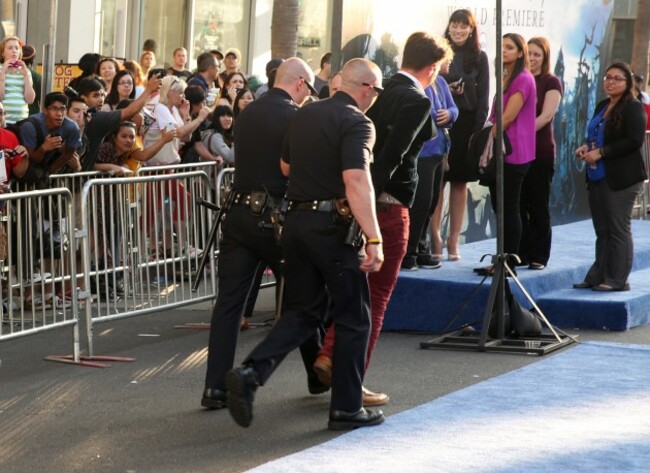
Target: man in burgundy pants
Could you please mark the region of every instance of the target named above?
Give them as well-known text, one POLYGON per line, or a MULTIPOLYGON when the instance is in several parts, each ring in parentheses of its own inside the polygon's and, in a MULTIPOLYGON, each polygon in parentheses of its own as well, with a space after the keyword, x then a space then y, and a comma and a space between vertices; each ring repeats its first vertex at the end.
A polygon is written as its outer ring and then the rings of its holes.
MULTIPOLYGON (((410 35, 404 48, 402 65, 398 73, 386 81, 384 90, 367 114, 376 127, 377 140, 373 149, 374 161, 371 169, 377 202, 377 215, 383 239, 385 261, 380 271, 368 275, 371 294, 371 331, 366 361, 367 369, 382 326, 386 307, 396 283, 402 260, 406 252, 409 229, 409 208, 413 203, 417 182, 417 159, 423 145, 426 141, 435 137, 435 128, 430 115, 431 103, 424 92, 424 88, 430 85, 440 67, 445 51, 440 45, 442 40, 421 31, 410 35)), ((322 382, 330 381, 332 366, 333 330, 330 329, 318 358, 313 367, 322 382)), ((389 400, 388 395, 363 388, 364 406, 377 406, 386 404, 389 400)))

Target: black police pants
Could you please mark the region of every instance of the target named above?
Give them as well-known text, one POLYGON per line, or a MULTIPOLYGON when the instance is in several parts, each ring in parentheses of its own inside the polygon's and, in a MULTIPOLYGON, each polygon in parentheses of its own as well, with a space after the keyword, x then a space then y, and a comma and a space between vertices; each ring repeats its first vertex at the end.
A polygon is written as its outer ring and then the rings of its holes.
MULTIPOLYGON (((249 298, 258 296, 254 285, 259 282, 256 276, 258 267, 268 265, 279 282, 281 251, 273 236, 273 229, 260 227, 260 221, 269 222, 269 210, 264 216, 254 215, 246 205, 234 205, 223 221, 218 260, 218 296, 213 310, 210 330, 205 388, 225 390, 225 375, 233 366, 242 313, 249 298)), ((320 340, 321 336, 316 327, 301 346, 301 352, 307 373, 313 375, 312 368, 321 346, 320 340)))
POLYGON ((343 243, 346 227, 334 222, 332 214, 299 210, 291 212, 287 217, 282 238, 282 246, 286 262, 284 270, 285 282, 285 308, 279 321, 266 339, 257 346, 244 362, 254 368, 258 375, 260 383, 264 384, 277 366, 289 352, 308 339, 326 315, 331 316, 335 327, 335 344, 333 354, 333 368, 331 409, 355 412, 361 408, 362 400, 361 387, 365 369, 365 362, 370 326, 369 292, 366 274, 360 270, 357 252, 354 248, 343 243))

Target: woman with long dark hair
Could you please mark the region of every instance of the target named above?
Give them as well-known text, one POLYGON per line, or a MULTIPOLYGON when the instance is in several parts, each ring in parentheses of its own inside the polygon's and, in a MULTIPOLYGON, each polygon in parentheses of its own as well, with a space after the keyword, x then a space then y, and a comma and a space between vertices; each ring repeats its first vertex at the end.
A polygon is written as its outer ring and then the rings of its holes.
POLYGON ((536 150, 535 157, 524 179, 521 194, 522 236, 519 251, 522 264, 528 264, 529 269, 538 270, 544 269, 550 256, 552 232, 549 202, 552 178, 554 174, 555 154, 555 143, 553 129, 553 121, 562 97, 562 85, 559 79, 550 72, 550 45, 545 37, 533 37, 528 42, 530 70, 535 78, 537 100, 536 111, 536 150))
POLYGON ((114 86, 108 94, 102 107, 102 111, 110 111, 115 110, 117 104, 123 100, 134 99, 135 97, 135 83, 134 78, 130 71, 126 70, 120 70, 115 76, 113 80, 114 86))
MULTIPOLYGON (((478 179, 478 166, 471 166, 467 160, 469 140, 472 134, 481 130, 485 123, 489 109, 489 65, 486 53, 480 49, 479 35, 475 16, 468 9, 458 9, 451 14, 444 36, 451 45, 454 55, 448 73, 444 75, 448 82, 459 113, 458 117, 450 131, 451 146, 448 157, 448 168, 443 178, 450 183, 449 198, 449 230, 446 244, 449 261, 460 261, 460 235, 463 225, 467 202, 467 183, 478 179)), ((441 226, 443 199, 440 198, 432 219, 432 251, 440 257, 442 251, 441 226)))
POLYGON ((221 156, 224 162, 232 165, 235 161, 233 129, 233 111, 228 105, 221 105, 216 107, 212 114, 212 119, 210 129, 204 133, 202 141, 210 153, 215 156, 221 156))
POLYGON ((603 78, 607 98, 597 105, 588 126, 586 142, 576 150, 577 158, 586 163, 588 198, 596 237, 595 260, 582 282, 574 284, 573 288, 600 291, 629 291, 628 277, 632 269, 633 257, 633 243, 631 229, 631 221, 634 203, 641 189, 642 183, 647 177, 641 151, 644 142, 647 117, 642 104, 634 97, 632 71, 627 64, 618 62, 608 67, 603 78))
POLYGON ((255 100, 255 97, 251 90, 247 88, 241 88, 237 93, 234 100, 233 105, 233 110, 234 118, 237 118, 241 112, 245 109, 245 107, 255 100))
MULTIPOLYGON (((536 118, 536 94, 535 79, 528 69, 529 64, 527 43, 521 35, 514 33, 508 33, 503 36, 503 113, 502 117, 504 134, 510 143, 513 152, 504 157, 503 213, 504 227, 504 252, 510 255, 518 255, 522 229, 520 206, 522 184, 530 164, 535 158, 536 118)), ((496 181, 490 181, 488 185, 493 209, 497 208, 496 181)), ((493 270, 492 266, 475 269, 481 275, 492 274, 493 270)), ((490 119, 491 123, 496 123, 496 107, 493 103, 490 119)), ((508 264, 514 270, 516 260, 512 257, 508 257, 508 264)), ((496 125, 492 130, 493 136, 496 132, 496 125)))
POLYGON ((240 72, 233 72, 228 74, 225 81, 218 100, 218 105, 228 105, 232 108, 237 94, 241 89, 248 88, 248 82, 244 74, 240 72))

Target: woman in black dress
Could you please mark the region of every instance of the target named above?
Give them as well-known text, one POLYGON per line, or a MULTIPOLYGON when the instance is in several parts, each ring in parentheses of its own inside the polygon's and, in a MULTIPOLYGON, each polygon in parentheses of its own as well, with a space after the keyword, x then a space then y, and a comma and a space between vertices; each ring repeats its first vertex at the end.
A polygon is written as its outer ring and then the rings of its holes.
MULTIPOLYGON (((450 183, 449 202, 449 231, 447 241, 448 260, 453 261, 460 260, 459 242, 467 203, 467 183, 478 179, 478 166, 472 166, 467 159, 468 144, 471 134, 482 129, 487 117, 489 108, 489 65, 487 55, 480 48, 476 19, 468 9, 460 9, 453 12, 449 19, 445 35, 453 49, 454 57, 446 76, 455 102, 459 110, 459 116, 450 131, 451 147, 448 158, 449 169, 443 178, 450 183)), ((434 254, 442 254, 442 241, 440 233, 443 199, 440 199, 432 221, 432 249, 434 254)))

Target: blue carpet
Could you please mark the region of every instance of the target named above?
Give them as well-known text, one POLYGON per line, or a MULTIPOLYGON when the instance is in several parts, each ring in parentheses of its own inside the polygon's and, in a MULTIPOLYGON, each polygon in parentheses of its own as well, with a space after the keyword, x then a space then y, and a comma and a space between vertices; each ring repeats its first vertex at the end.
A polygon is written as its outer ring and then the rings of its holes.
MULTIPOLYGON (((633 220, 633 232, 635 247, 634 268, 630 277, 631 291, 615 293, 598 293, 588 290, 574 290, 571 285, 582 280, 593 261, 595 238, 591 220, 553 227, 553 243, 551 257, 547 268, 541 271, 518 268, 518 277, 551 322, 560 327, 622 330, 650 323, 650 221, 633 220)), ((468 299, 482 279, 471 271, 475 267, 489 264, 489 257, 481 264, 480 259, 484 254, 495 253, 495 239, 461 245, 462 260, 458 262, 443 261, 442 268, 434 270, 402 271, 387 310, 383 330, 406 330, 432 332, 441 332, 468 299)), ((488 278, 455 325, 481 320, 487 299, 491 278, 488 278)), ((530 307, 519 290, 512 285, 513 291, 524 307, 530 307)))
POLYGON ((380 426, 353 431, 326 443, 268 463, 249 471, 257 473, 328 472, 370 471, 374 473, 471 472, 511 473, 564 472, 649 472, 650 465, 650 347, 589 342, 569 349, 513 372, 482 382, 419 407, 391 416, 380 426))

